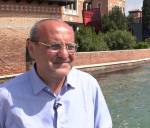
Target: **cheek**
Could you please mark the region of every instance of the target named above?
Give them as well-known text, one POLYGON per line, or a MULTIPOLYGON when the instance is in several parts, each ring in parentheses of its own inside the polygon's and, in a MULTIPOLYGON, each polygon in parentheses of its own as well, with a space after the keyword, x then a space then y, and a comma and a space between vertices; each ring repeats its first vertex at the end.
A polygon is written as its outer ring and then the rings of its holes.
POLYGON ((70 55, 69 57, 71 62, 73 62, 75 60, 76 56, 77 55, 70 55))
POLYGON ((45 55, 45 60, 50 64, 51 64, 56 61, 57 57, 57 55, 56 54, 47 52, 46 57, 45 55))
POLYGON ((41 52, 43 51, 38 51, 37 53, 36 51, 35 57, 35 61, 39 63, 43 63, 47 62, 49 57, 48 57, 47 53, 41 52))

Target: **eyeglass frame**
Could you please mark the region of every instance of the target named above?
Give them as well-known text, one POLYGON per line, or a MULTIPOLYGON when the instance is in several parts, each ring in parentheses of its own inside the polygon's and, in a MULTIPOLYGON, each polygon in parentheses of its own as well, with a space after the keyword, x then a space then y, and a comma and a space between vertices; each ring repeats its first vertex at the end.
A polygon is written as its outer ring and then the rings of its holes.
POLYGON ((42 46, 46 46, 49 50, 51 50, 52 53, 56 53, 60 50, 65 48, 68 52, 70 54, 74 54, 77 50, 78 46, 79 48, 78 44, 74 43, 66 43, 65 45, 60 43, 55 42, 50 44, 47 44, 43 42, 39 41, 38 42, 38 43, 44 45, 42 46), (59 44, 61 47, 57 49, 52 49, 52 45, 57 45, 55 44, 59 44), (74 52, 73 49, 71 53, 71 49, 69 52, 69 48, 68 48, 70 44, 73 46, 74 46, 74 52))

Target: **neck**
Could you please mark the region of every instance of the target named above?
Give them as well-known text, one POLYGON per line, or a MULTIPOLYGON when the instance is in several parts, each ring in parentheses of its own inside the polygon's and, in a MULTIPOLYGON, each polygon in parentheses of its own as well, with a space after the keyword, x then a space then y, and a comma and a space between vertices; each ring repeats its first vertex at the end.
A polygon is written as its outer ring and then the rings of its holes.
POLYGON ((62 87, 63 87, 66 77, 67 76, 61 76, 59 78, 57 74, 57 76, 55 75, 51 75, 54 73, 47 75, 49 74, 47 74, 40 72, 40 74, 36 67, 35 66, 36 71, 38 75, 45 83, 52 91, 54 94, 58 95, 60 92, 62 87))
POLYGON ((56 78, 58 79, 54 79, 51 81, 52 80, 48 81, 47 85, 49 86, 53 93, 55 93, 57 96, 59 94, 63 86, 65 81, 65 77, 64 77, 60 79, 56 78))
POLYGON ((66 77, 64 75, 63 77, 53 76, 51 74, 51 77, 46 77, 50 75, 43 76, 45 75, 39 75, 40 77, 46 84, 51 90, 51 91, 57 95, 60 93, 62 87, 63 87, 65 80, 66 77))

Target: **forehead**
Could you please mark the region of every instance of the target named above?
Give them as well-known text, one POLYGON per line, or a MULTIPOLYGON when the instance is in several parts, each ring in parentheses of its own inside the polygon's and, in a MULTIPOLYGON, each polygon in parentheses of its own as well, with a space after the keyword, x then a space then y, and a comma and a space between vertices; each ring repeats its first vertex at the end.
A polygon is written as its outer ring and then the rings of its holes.
POLYGON ((72 31, 73 33, 73 30, 71 26, 66 23, 62 21, 59 21, 55 20, 57 21, 51 20, 47 20, 49 21, 44 21, 40 23, 39 24, 39 29, 42 29, 50 31, 57 31, 55 30, 64 31, 70 31, 71 32, 72 31))
POLYGON ((55 34, 60 34, 60 33, 64 35, 67 33, 68 34, 69 32, 69 36, 73 36, 74 39, 74 32, 71 26, 70 26, 66 23, 62 21, 45 21, 41 23, 40 23, 38 27, 39 29, 39 33, 41 37, 47 37, 45 36, 49 37, 51 34, 51 36, 55 34))

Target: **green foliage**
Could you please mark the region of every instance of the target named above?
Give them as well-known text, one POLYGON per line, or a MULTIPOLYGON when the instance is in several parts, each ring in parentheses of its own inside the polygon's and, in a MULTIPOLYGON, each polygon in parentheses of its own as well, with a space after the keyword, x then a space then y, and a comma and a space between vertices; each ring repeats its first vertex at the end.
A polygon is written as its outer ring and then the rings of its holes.
POLYGON ((76 33, 76 41, 79 45, 78 51, 95 51, 108 50, 107 44, 104 42, 103 38, 103 34, 100 33, 98 34, 95 33, 94 28, 90 27, 88 27, 80 26, 78 31, 76 33))
POLYGON ((138 42, 135 46, 134 48, 137 49, 145 49, 150 47, 150 46, 148 42, 138 42))
POLYGON ((124 30, 125 31, 117 30, 115 31, 107 32, 105 35, 105 41, 106 41, 108 46, 110 50, 118 50, 129 49, 133 49, 136 43, 135 38, 136 37, 133 37, 131 33, 124 30))
POLYGON ((122 30, 110 31, 106 33, 100 33, 96 34, 93 28, 89 27, 80 26, 79 31, 76 32, 76 41, 79 45, 79 47, 78 51, 82 52, 87 51, 93 51, 116 50, 132 49, 136 47, 135 45, 136 45, 135 37, 129 32, 125 31, 127 30, 122 30))
POLYGON ((117 26, 114 22, 113 19, 112 21, 108 15, 104 15, 102 18, 102 30, 104 33, 109 31, 116 30, 117 30, 117 26))
POLYGON ((135 22, 134 19, 134 18, 130 13, 127 17, 127 21, 128 25, 129 25, 135 22))
POLYGON ((146 41, 144 42, 147 42, 150 47, 150 38, 148 38, 144 40, 146 41))
POLYGON ((114 7, 113 7, 111 12, 109 12, 108 16, 107 14, 102 17, 102 28, 103 32, 106 32, 114 30, 119 30, 117 29, 122 30, 126 30, 128 29, 127 24, 127 19, 123 13, 122 14, 121 8, 120 8, 116 6, 114 7))
POLYGON ((89 51, 90 50, 90 46, 92 42, 92 36, 93 30, 89 27, 80 26, 78 31, 76 33, 76 42, 77 42, 79 46, 78 51, 89 51))
POLYGON ((93 45, 92 49, 93 47, 92 51, 104 51, 108 50, 108 47, 105 41, 104 40, 104 34, 102 33, 95 34, 97 33, 95 33, 93 37, 95 37, 93 40, 93 45))
POLYGON ((112 10, 109 15, 110 19, 114 21, 118 29, 122 30, 126 30, 127 28, 127 20, 124 14, 122 13, 121 8, 120 8, 116 6, 113 8, 112 9, 112 10))

